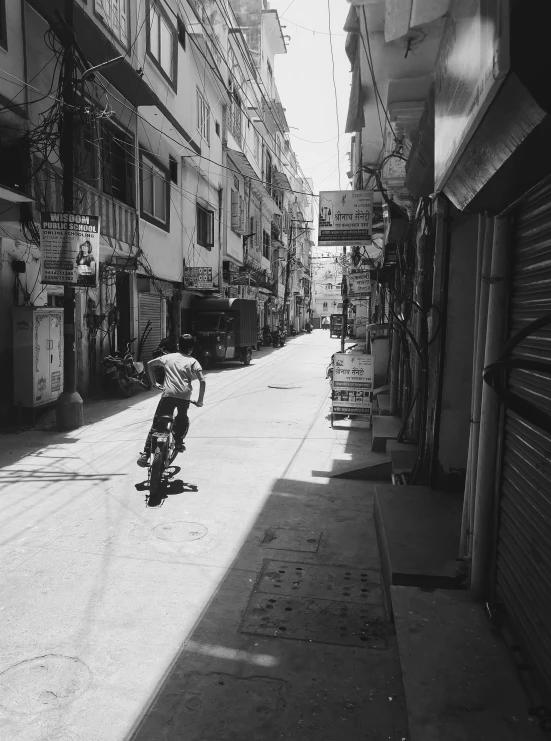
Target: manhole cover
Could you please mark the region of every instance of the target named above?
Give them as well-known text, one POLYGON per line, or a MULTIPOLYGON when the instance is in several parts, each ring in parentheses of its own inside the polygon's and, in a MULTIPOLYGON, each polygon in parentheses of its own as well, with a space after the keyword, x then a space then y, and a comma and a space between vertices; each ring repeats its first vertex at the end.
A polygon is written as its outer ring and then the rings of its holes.
POLYGON ((93 676, 86 664, 77 658, 60 655, 50 654, 21 662, 5 670, 0 676, 0 705, 9 710, 27 714, 33 714, 39 711, 53 709, 70 703, 87 689, 93 676))
POLYGON ((361 604, 383 604, 382 592, 379 583, 380 579, 378 572, 347 566, 321 566, 310 564, 265 560, 260 580, 257 588, 259 592, 297 597, 306 597, 336 601, 355 602, 361 604))
POLYGON ((179 521, 174 521, 161 524, 152 529, 152 533, 158 538, 162 540, 174 542, 188 542, 203 539, 209 530, 203 525, 195 522, 179 521))
POLYGON ((317 552, 322 533, 318 531, 278 528, 270 528, 266 530, 262 545, 268 548, 282 550, 287 550, 303 552, 317 552))
POLYGON ((241 626, 241 632, 251 634, 375 649, 387 649, 387 622, 383 606, 378 605, 350 603, 306 598, 297 598, 254 592, 241 626))

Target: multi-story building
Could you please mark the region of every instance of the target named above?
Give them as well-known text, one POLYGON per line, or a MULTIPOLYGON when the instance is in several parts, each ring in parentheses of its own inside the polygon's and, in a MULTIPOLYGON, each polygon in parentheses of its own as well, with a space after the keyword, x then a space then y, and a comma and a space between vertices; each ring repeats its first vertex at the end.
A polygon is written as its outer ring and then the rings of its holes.
POLYGON ((312 273, 313 315, 313 323, 315 328, 319 328, 323 319, 333 314, 342 312, 343 305, 342 290, 342 268, 337 261, 333 262, 325 258, 321 258, 318 260, 314 260, 314 265, 312 273))
MULTIPOLYGON (((311 206, 311 184, 304 178, 289 145, 288 128, 274 79, 274 58, 287 50, 278 17, 265 1, 189 0, 151 0, 138 4, 125 0, 73 0, 74 39, 63 18, 64 4, 5 0, 0 21, 0 52, 4 74, 0 82, 0 355, 5 372, 0 407, 4 410, 12 405, 12 318, 14 305, 62 305, 63 286, 41 284, 39 224, 40 212, 61 212, 67 207, 62 193, 63 173, 60 161, 60 128, 64 120, 63 96, 67 93, 63 55, 70 53, 75 69, 73 113, 74 213, 100 216, 101 238, 97 286, 76 291, 75 334, 78 391, 85 396, 99 388, 102 356, 135 336, 139 341, 142 359, 148 359, 163 335, 192 330, 192 306, 200 296, 244 296, 258 301, 259 324, 283 319, 284 281, 281 276, 291 249, 289 238, 296 199, 304 201, 303 217, 311 206)), ((304 296, 300 277, 296 296, 304 296)))

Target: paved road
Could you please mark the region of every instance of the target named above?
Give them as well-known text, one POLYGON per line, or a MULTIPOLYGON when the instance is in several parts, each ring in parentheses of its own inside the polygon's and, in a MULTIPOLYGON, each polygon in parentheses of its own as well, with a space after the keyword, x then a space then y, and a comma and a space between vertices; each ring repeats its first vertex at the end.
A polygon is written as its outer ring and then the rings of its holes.
POLYGON ((148 506, 144 471, 135 465, 158 395, 141 393, 129 401, 106 401, 88 406, 86 427, 67 435, 49 431, 2 436, 0 459, 1 526, 0 575, 0 738, 12 741, 226 741, 405 739, 401 682, 393 637, 385 619, 379 587, 379 561, 372 519, 372 486, 327 479, 328 473, 368 461, 366 430, 331 429, 325 366, 339 342, 319 331, 292 339, 284 348, 257 352, 250 367, 231 363, 208 373, 205 408, 191 410, 192 425, 186 453, 177 458, 178 470, 157 506, 148 506))

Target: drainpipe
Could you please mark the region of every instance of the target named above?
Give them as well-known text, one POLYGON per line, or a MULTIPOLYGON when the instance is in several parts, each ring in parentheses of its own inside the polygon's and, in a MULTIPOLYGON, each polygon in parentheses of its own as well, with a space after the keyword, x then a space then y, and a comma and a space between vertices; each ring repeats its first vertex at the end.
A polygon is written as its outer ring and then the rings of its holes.
MULTIPOLYGON (((391 352, 390 381, 390 415, 396 416, 398 407, 399 375, 400 351, 400 336, 399 329, 395 322, 391 322, 392 339, 391 352)), ((394 311, 395 315, 399 315, 400 303, 397 299, 394 302, 394 311)), ((396 266, 395 271, 395 285, 397 285, 398 268, 396 266)))
MULTIPOLYGON (((471 582, 470 586, 475 598, 481 599, 486 597, 490 575, 489 568, 492 558, 493 525, 500 411, 500 402, 498 397, 488 384, 482 384, 482 393, 476 484, 474 506, 471 582)), ((503 345, 506 322, 507 300, 507 286, 506 277, 508 265, 509 237, 509 216, 504 216, 495 219, 489 294, 486 338, 484 358, 485 366, 497 360, 503 345)))
POLYGON ((468 459, 464 492, 463 509, 459 555, 460 559, 469 559, 471 552, 470 536, 472 532, 472 496, 476 480, 476 471, 478 452, 478 444, 483 361, 487 314, 487 306, 489 287, 489 282, 482 282, 482 276, 489 274, 491 267, 491 259, 493 236, 493 219, 487 219, 484 214, 480 214, 478 224, 476 289, 475 302, 475 316, 473 340, 473 357, 471 411, 468 459))

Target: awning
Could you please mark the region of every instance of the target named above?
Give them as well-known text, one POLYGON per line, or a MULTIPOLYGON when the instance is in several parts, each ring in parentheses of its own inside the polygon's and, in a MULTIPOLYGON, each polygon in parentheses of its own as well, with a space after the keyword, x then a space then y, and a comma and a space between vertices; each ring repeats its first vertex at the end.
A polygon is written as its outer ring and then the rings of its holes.
POLYGON ((251 182, 251 187, 259 198, 272 198, 244 154, 236 150, 228 148, 228 154, 236 169, 244 176, 250 178, 251 182))
POLYGON ((24 192, 14 188, 4 185, 0 185, 0 200, 2 200, 14 203, 21 203, 26 202, 31 203, 35 201, 35 199, 29 196, 24 192))
POLYGON ((290 182, 286 175, 282 172, 276 171, 273 178, 275 187, 280 189, 289 190, 293 190, 290 182))

